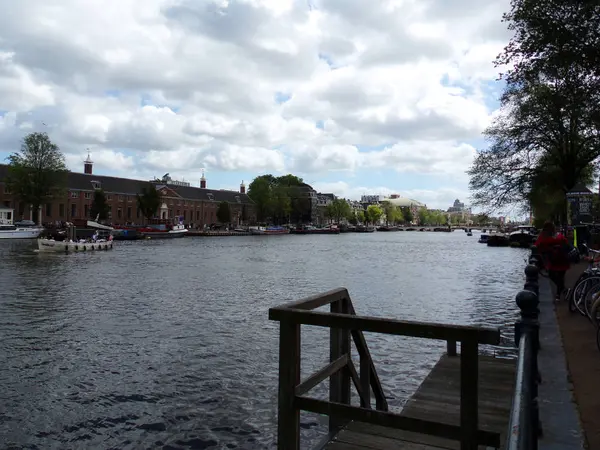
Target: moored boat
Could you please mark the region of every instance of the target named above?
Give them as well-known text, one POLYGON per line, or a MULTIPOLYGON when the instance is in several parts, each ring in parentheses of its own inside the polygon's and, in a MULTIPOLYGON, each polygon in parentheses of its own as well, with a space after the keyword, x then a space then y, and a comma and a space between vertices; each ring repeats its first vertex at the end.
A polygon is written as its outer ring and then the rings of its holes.
POLYGON ((144 238, 159 239, 168 239, 184 237, 188 232, 183 223, 183 216, 176 216, 171 219, 152 219, 147 226, 138 228, 137 230, 144 238))
POLYGON ((505 247, 509 246, 509 241, 508 236, 503 233, 497 232, 493 232, 495 233, 490 233, 487 240, 487 246, 494 247, 505 247))
POLYGON ((31 224, 33 225, 21 226, 13 223, 14 211, 13 209, 0 207, 0 239, 36 239, 42 232, 44 228, 36 226, 32 221, 31 224))
POLYGON ((489 236, 488 234, 481 234, 479 239, 478 242, 481 243, 487 244, 487 243, 489 236))
POLYGON ((261 226, 251 227, 250 226, 249 230, 252 235, 277 235, 290 234, 290 229, 278 226, 269 226, 265 227, 261 226))
POLYGON ((294 229, 290 230, 290 233, 295 234, 340 234, 340 229, 335 226, 331 226, 320 228, 312 226, 301 226, 294 229))

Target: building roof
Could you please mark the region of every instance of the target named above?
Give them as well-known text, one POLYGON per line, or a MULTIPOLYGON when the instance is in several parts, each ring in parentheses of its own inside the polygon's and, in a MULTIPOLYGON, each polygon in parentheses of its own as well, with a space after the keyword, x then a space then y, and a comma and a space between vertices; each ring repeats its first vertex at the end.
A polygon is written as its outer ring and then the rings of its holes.
MULTIPOLYGON (((68 188, 71 190, 92 191, 95 189, 91 182, 100 182, 102 189, 107 193, 131 195, 136 194, 141 192, 142 188, 147 187, 151 184, 158 185, 164 185, 159 182, 151 183, 147 181, 92 174, 88 174, 73 172, 68 172, 68 188)), ((224 201, 232 203, 253 203, 247 194, 243 194, 237 191, 204 189, 197 187, 167 184, 168 188, 184 199, 195 200, 214 201, 219 202, 224 201)), ((8 166, 0 163, 0 182, 7 176, 8 166)))
POLYGON ((421 207, 425 207, 425 205, 415 200, 409 198, 403 197, 398 197, 394 198, 386 198, 382 201, 388 202, 394 206, 401 207, 409 207, 414 206, 421 207))

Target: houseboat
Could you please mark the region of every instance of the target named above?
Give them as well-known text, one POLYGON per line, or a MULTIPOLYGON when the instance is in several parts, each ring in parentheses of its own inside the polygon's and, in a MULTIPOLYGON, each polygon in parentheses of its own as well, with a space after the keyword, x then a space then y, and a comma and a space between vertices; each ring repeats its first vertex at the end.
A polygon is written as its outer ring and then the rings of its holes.
POLYGON ((257 226, 255 227, 250 227, 249 230, 252 235, 279 235, 290 234, 290 229, 279 226, 257 226))

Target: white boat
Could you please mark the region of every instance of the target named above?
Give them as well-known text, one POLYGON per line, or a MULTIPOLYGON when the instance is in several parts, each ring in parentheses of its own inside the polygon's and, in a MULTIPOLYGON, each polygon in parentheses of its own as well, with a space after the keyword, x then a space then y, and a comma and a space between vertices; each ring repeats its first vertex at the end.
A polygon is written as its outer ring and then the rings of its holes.
POLYGON ((13 224, 14 210, 8 208, 0 207, 0 239, 34 239, 38 237, 44 229, 42 227, 32 226, 18 226, 13 224))
POLYGON ((49 252, 62 253, 79 252, 98 251, 113 250, 114 242, 111 235, 109 239, 87 240, 72 241, 72 240, 59 241, 44 238, 38 239, 38 248, 40 252, 49 252))
MULTIPOLYGON (((98 238, 98 231, 92 238, 86 239, 75 239, 75 235, 76 231, 75 227, 71 224, 69 231, 71 238, 63 240, 57 240, 45 237, 37 239, 39 252, 69 253, 74 252, 104 251, 113 249, 114 243, 112 235, 110 235, 106 238, 98 238)), ((88 220, 86 223, 87 227, 108 232, 113 231, 112 227, 98 223, 97 221, 88 220)))

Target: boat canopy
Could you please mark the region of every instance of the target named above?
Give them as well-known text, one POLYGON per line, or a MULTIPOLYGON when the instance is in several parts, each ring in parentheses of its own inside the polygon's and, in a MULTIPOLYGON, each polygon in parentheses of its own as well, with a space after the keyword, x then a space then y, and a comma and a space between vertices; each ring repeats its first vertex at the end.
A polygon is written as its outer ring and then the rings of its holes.
POLYGON ((95 221, 88 220, 87 222, 87 226, 91 228, 94 228, 102 230, 112 231, 113 229, 114 228, 106 225, 103 225, 95 221))

